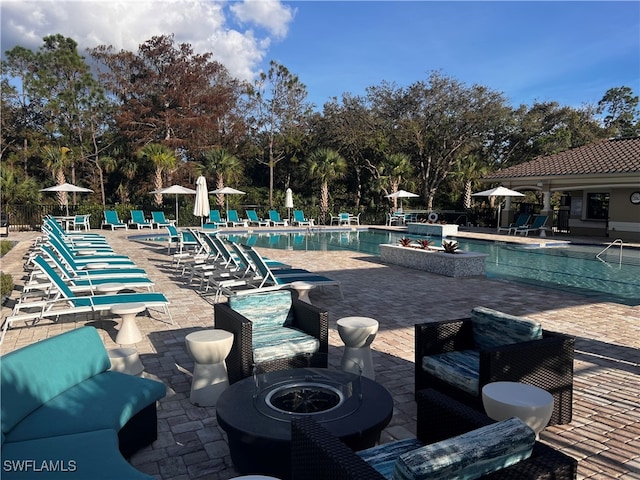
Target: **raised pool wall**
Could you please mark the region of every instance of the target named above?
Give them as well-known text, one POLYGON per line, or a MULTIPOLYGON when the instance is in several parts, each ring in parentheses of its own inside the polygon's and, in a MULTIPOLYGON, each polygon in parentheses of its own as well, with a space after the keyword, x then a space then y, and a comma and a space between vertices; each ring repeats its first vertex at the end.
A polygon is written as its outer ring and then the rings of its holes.
POLYGON ((452 236, 456 236, 458 232, 458 225, 454 224, 437 224, 415 223, 407 223, 407 231, 409 234, 426 235, 442 237, 452 236))
POLYGON ((481 276, 485 276, 485 262, 487 254, 463 251, 453 254, 436 251, 385 244, 380 244, 380 255, 383 262, 425 271, 432 273, 453 277, 481 276))

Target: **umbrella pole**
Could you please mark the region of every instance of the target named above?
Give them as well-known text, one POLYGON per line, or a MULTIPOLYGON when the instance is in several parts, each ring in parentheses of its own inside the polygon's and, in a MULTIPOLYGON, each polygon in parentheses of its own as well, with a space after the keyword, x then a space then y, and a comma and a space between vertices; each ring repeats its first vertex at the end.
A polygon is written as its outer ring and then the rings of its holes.
POLYGON ((178 226, 178 196, 176 193, 175 197, 175 201, 176 219, 176 229, 178 226))

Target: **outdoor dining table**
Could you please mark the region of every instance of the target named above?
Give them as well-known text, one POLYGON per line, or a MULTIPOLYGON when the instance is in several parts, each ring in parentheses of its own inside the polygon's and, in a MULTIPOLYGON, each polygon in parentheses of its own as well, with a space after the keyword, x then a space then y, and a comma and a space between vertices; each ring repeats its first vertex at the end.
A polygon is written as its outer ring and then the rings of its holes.
POLYGON ((68 231, 71 224, 74 220, 76 216, 54 216, 53 218, 58 222, 64 225, 64 229, 68 231))

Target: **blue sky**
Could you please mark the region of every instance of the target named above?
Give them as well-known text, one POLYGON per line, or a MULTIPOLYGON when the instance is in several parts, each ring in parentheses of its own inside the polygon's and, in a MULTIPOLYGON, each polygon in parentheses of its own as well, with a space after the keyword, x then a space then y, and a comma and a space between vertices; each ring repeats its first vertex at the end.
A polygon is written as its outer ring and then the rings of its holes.
POLYGON ((81 50, 103 44, 111 44, 117 49, 136 50, 138 45, 155 35, 174 33, 177 42, 190 42, 196 52, 211 52, 238 78, 251 80, 274 59, 285 66, 307 86, 310 101, 320 107, 333 96, 340 98, 344 92, 363 96, 367 87, 386 81, 405 86, 426 79, 434 69, 467 84, 481 84, 502 93, 513 106, 541 101, 554 101, 574 107, 597 103, 610 87, 630 86, 636 95, 640 94, 640 2, 554 1, 520 2, 344 1, 303 1, 257 0, 235 1, 189 0, 4 0, 0 3, 1 43, 3 52, 17 45, 38 49, 45 35, 60 33, 77 41, 81 50))

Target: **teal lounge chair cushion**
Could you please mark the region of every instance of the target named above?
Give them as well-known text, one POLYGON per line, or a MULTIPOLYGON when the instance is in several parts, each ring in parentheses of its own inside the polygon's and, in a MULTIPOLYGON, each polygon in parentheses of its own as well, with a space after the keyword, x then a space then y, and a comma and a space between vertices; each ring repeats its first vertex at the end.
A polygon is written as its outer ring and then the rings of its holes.
POLYGON ((286 325, 291 325, 293 321, 292 302, 291 291, 277 291, 261 294, 254 294, 239 296, 233 296, 229 298, 229 307, 242 315, 253 323, 253 332, 254 338, 262 328, 277 327, 282 327, 286 325))
POLYGON ((484 307, 476 307, 472 309, 471 317, 473 334, 474 340, 477 346, 482 349, 488 349, 504 345, 534 340, 538 340, 542 338, 542 328, 540 324, 530 319, 511 315, 484 307))
POLYGON ((263 327, 253 331, 252 344, 254 361, 258 363, 280 359, 289 358, 299 354, 309 354, 317 352, 319 349, 320 343, 318 339, 297 329, 280 326, 273 326, 269 327, 263 327))
POLYGON ((423 370, 440 379, 472 395, 479 396, 479 351, 475 350, 464 350, 460 351, 449 352, 430 356, 424 356, 422 360, 422 366, 423 370))
POLYGON ((424 480, 475 479, 517 463, 530 457, 535 440, 535 433, 521 420, 516 417, 489 425, 458 436, 405 453, 398 458, 393 476, 393 480, 424 480))
POLYGON ((395 464, 400 455, 417 449, 425 445, 415 438, 407 439, 383 444, 367 449, 355 453, 359 456, 377 471, 386 479, 391 479, 395 468, 395 464))

